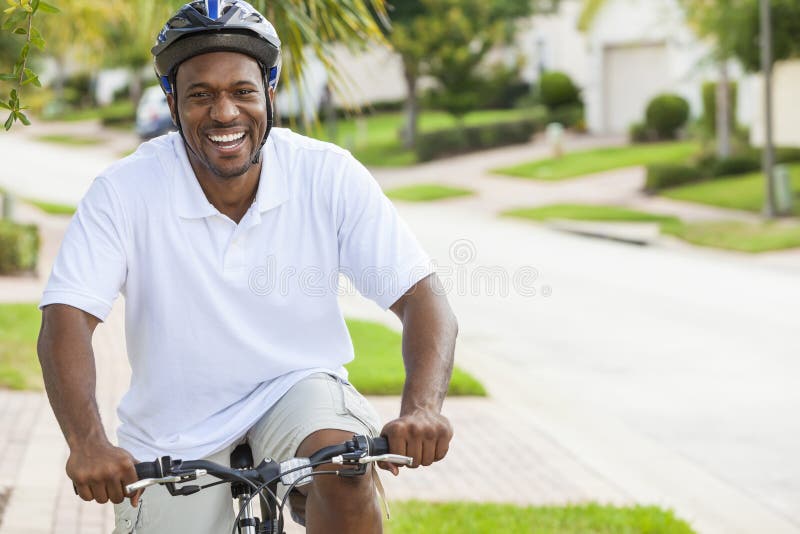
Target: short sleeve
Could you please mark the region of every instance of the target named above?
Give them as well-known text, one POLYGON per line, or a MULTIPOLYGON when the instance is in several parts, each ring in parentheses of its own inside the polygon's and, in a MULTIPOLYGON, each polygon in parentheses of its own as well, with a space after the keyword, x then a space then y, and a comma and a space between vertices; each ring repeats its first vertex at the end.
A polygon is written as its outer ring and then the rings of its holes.
POLYGON ((97 178, 80 203, 64 237, 41 301, 40 308, 50 304, 65 304, 78 308, 104 321, 110 312, 114 302, 125 282, 127 270, 125 247, 125 218, 120 199, 110 183, 105 178, 97 178))
POLYGON ((336 216, 338 228, 339 260, 340 272, 348 277, 361 294, 374 301, 386 310, 420 280, 433 272, 431 261, 409 228, 400 217, 391 201, 385 196, 376 181, 365 167, 348 155, 340 179, 336 201, 336 216))

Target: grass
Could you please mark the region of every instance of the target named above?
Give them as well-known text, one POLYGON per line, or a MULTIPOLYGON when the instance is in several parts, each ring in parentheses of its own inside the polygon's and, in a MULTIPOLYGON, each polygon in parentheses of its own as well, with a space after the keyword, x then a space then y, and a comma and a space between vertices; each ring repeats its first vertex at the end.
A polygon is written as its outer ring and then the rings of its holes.
POLYGON ((621 147, 609 147, 569 153, 559 158, 551 158, 494 170, 495 173, 521 178, 554 181, 621 168, 667 162, 683 162, 699 150, 699 146, 692 142, 668 142, 666 143, 643 144, 621 147))
POLYGON ((586 221, 647 222, 659 223, 662 232, 679 238, 695 245, 752 253, 756 253, 800 247, 800 223, 785 221, 755 223, 750 223, 735 221, 717 221, 686 223, 676 217, 652 214, 614 206, 569 204, 559 204, 533 208, 522 208, 506 211, 503 215, 538 221, 544 221, 552 219, 566 219, 586 221))
POLYGON ((463 534, 494 533, 517 534, 691 534, 695 532, 686 522, 676 517, 674 513, 652 506, 617 507, 593 504, 558 506, 533 506, 523 507, 514 505, 453 502, 449 503, 429 503, 418 501, 392 503, 393 518, 385 523, 387 534, 463 534))
POLYGON ((135 117, 135 110, 133 102, 129 100, 121 100, 104 107, 91 106, 85 109, 67 110, 54 116, 48 118, 48 120, 52 120, 72 122, 91 120, 97 120, 126 121, 132 121, 135 117))
POLYGON ((36 304, 0 304, 0 387, 5 387, 13 389, 42 389, 43 385, 41 373, 36 352, 36 343, 41 319, 41 315, 36 304))
POLYGON ((737 221, 715 221, 699 223, 686 224, 674 232, 666 231, 689 242, 697 245, 751 253, 756 253, 795 248, 800 247, 800 224, 787 222, 746 223, 737 221))
MULTIPOLYGON (((404 113, 381 113, 357 118, 341 119, 336 122, 334 132, 329 124, 322 124, 307 133, 314 137, 335 143, 351 151, 358 160, 369 166, 407 166, 417 162, 416 154, 411 150, 403 148, 400 141, 400 132, 404 123, 404 113)), ((465 126, 474 126, 484 124, 518 120, 538 115, 534 109, 512 109, 510 110, 478 110, 465 116, 463 121, 465 126)), ((456 126, 456 121, 451 115, 437 111, 423 111, 419 117, 419 132, 423 133, 456 126)))
POLYGON ((37 137, 37 140, 50 143, 61 144, 72 146, 92 146, 104 143, 102 139, 91 137, 80 136, 61 134, 49 134, 47 135, 41 135, 37 137))
MULTIPOLYGON (((402 391, 405 375, 401 353, 401 336, 392 329, 377 323, 350 319, 347 323, 355 350, 355 360, 346 366, 349 372, 349 379, 361 393, 375 395, 399 395, 402 391)), ((459 396, 486 396, 486 390, 477 380, 467 373, 455 367, 449 389, 449 394, 459 396)))
MULTIPOLYGON (((681 186, 662 191, 662 196, 678 200, 694 202, 727 208, 743 210, 759 213, 763 209, 765 202, 765 179, 763 173, 757 172, 740 176, 715 178, 714 180, 681 186)), ((800 215, 800 197, 797 193, 800 189, 800 164, 789 165, 791 188, 795 192, 794 215, 800 215)))
POLYGON ((30 199, 25 199, 24 201, 51 215, 65 215, 70 216, 74 214, 77 208, 75 206, 63 204, 41 201, 30 199))
POLYGON ((473 195, 475 193, 471 190, 435 184, 418 184, 394 189, 386 191, 386 195, 390 198, 394 200, 417 202, 422 202, 439 200, 449 198, 473 195))

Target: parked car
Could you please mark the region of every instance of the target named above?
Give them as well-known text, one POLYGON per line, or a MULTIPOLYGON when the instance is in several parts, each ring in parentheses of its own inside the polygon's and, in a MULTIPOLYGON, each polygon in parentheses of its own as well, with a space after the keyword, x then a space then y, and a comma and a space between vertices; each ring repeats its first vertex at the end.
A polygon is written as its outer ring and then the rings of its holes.
POLYGON ((162 135, 170 131, 177 130, 172 120, 166 97, 160 86, 150 86, 144 92, 139 103, 136 114, 136 130, 139 136, 143 139, 148 139, 162 135))

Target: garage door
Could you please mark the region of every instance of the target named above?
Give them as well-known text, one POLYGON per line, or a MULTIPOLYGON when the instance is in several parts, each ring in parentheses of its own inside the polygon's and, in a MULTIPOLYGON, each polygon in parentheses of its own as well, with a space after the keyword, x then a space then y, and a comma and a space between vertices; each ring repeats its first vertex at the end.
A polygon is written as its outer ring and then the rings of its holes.
POLYGON ((642 121, 647 104, 652 97, 669 89, 671 84, 666 48, 664 43, 606 47, 604 51, 604 128, 607 133, 627 133, 631 123, 642 121))

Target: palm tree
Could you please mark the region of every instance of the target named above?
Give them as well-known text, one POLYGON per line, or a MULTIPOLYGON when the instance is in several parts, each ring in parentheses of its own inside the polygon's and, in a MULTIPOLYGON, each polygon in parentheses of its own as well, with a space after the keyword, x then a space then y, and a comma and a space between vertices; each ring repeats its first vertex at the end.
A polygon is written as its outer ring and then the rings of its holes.
POLYGON ((366 46, 386 43, 381 26, 389 23, 386 15, 385 0, 251 0, 252 4, 272 22, 282 42, 283 72, 289 86, 295 86, 302 89, 303 69, 307 55, 312 54, 319 58, 330 75, 335 88, 347 92, 349 80, 344 79, 338 66, 334 61, 332 45, 336 43, 344 44, 353 49, 366 46))

